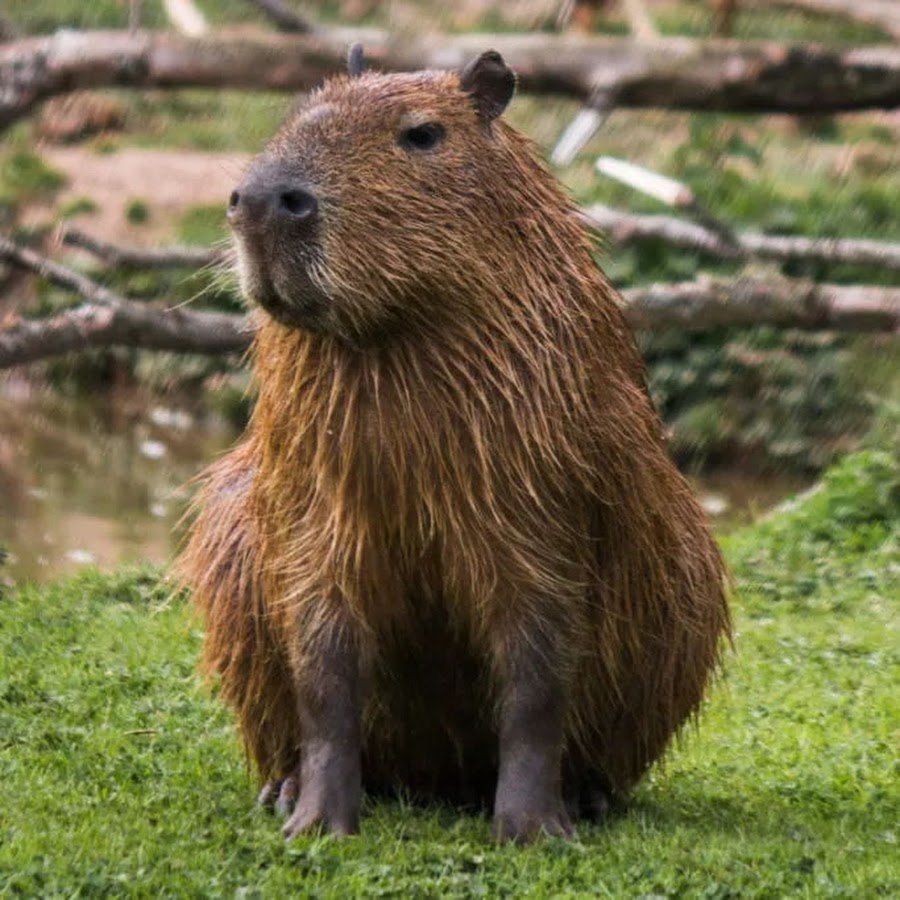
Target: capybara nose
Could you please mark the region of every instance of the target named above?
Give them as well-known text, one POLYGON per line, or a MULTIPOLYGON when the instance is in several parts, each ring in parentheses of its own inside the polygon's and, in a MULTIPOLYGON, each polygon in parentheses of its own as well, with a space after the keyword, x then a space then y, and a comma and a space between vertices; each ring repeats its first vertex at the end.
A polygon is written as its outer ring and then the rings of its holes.
POLYGON ((318 216, 318 202, 316 197, 306 186, 282 182, 274 182, 264 177, 249 177, 230 195, 227 213, 229 222, 235 226, 246 224, 262 224, 269 221, 297 225, 312 224, 318 216))

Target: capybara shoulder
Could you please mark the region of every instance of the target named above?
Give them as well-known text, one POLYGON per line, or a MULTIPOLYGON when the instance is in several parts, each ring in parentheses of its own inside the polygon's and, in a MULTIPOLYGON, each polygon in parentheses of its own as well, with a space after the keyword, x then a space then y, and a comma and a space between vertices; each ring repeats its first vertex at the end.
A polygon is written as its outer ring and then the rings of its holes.
POLYGON ((231 197, 228 213, 243 292, 259 310, 254 359, 260 395, 244 443, 210 472, 182 567, 207 618, 207 662, 220 679, 266 787, 265 798, 291 811, 284 831, 290 837, 320 825, 338 834, 357 831, 362 787, 492 805, 497 838, 524 841, 543 833, 568 835, 577 816, 594 814, 634 785, 701 703, 729 628, 721 559, 692 491, 666 455, 662 428, 644 385, 644 369, 615 292, 596 264, 588 237, 569 200, 525 139, 500 118, 514 93, 515 77, 498 54, 488 51, 459 72, 360 73, 359 59, 308 97, 253 163, 231 197))

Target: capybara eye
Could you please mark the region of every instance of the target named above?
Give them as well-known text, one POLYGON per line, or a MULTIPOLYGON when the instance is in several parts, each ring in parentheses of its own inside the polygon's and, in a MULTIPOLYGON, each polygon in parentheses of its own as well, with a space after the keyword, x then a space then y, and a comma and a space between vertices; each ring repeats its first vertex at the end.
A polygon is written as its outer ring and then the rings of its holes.
POLYGON ((442 141, 445 135, 445 130, 443 126, 437 123, 426 123, 421 125, 410 127, 402 130, 399 137, 399 144, 408 150, 425 151, 433 149, 442 141))

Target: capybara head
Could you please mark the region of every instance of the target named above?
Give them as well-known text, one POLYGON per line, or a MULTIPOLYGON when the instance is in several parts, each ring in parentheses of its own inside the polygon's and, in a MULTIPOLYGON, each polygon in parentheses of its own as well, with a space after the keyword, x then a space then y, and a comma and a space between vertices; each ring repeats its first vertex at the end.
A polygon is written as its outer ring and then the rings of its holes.
POLYGON ((438 71, 390 75, 365 72, 335 77, 310 95, 254 162, 231 198, 227 215, 234 233, 243 292, 283 324, 342 338, 352 343, 366 343, 417 318, 454 314, 453 303, 471 303, 496 276, 491 267, 510 255, 509 232, 531 201, 528 180, 515 175, 522 165, 524 139, 497 120, 514 93, 515 79, 497 52, 485 52, 460 73, 438 71))

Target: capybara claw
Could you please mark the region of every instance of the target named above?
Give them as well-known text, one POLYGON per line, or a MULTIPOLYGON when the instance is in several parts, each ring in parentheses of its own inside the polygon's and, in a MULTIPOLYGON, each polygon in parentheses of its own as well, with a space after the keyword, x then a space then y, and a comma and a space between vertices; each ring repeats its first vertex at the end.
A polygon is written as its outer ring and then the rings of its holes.
POLYGON ((495 814, 493 824, 494 838, 499 842, 509 842, 517 844, 525 844, 530 843, 542 837, 555 837, 570 839, 575 835, 570 821, 564 813, 558 812, 543 814, 520 811, 511 812, 495 814))
POLYGON ((302 835, 318 830, 329 833, 337 837, 344 837, 357 834, 359 830, 357 818, 351 815, 329 815, 321 809, 304 804, 302 798, 297 804, 293 814, 282 829, 285 839, 289 841, 302 835))
POLYGON ((260 791, 257 797, 257 806, 264 808, 273 808, 279 795, 284 779, 276 779, 266 783, 260 791))
POLYGON ((261 807, 273 810, 281 816, 289 815, 293 812, 299 793, 299 784, 297 779, 294 775, 268 782, 262 789, 257 799, 257 804, 261 807))

